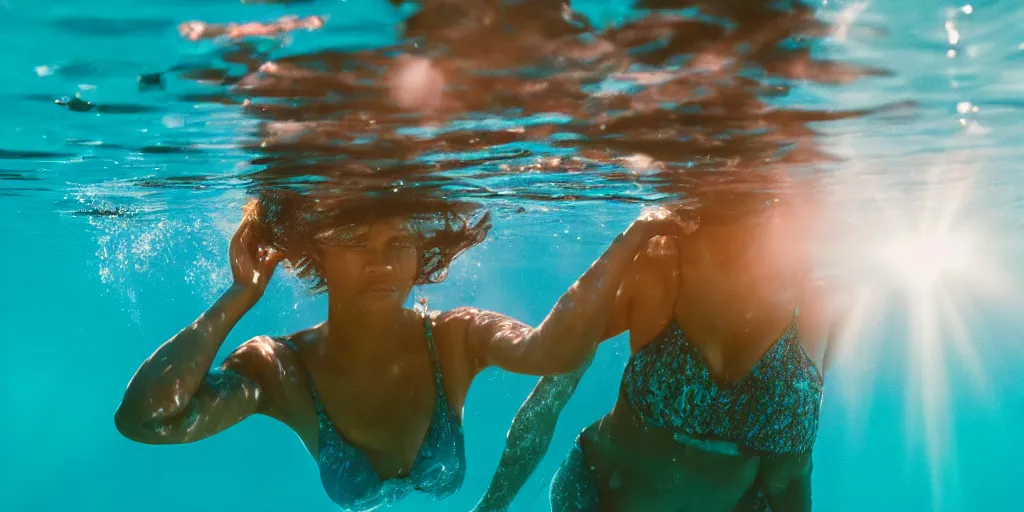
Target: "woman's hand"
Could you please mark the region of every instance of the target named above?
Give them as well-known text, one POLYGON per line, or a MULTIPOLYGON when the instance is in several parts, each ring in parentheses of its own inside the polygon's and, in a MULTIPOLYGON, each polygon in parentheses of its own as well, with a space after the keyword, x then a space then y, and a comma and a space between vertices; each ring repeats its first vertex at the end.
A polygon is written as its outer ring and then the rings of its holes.
POLYGON ((234 281, 232 289, 240 294, 253 305, 262 297, 276 267, 283 258, 281 254, 265 246, 263 241, 259 235, 258 203, 253 202, 246 206, 242 221, 239 226, 230 243, 229 254, 231 269, 234 281))
POLYGON ((673 212, 661 207, 652 207, 644 210, 638 218, 627 228, 626 233, 639 233, 641 237, 646 239, 658 236, 671 236, 684 237, 693 233, 698 227, 696 221, 685 221, 673 212))

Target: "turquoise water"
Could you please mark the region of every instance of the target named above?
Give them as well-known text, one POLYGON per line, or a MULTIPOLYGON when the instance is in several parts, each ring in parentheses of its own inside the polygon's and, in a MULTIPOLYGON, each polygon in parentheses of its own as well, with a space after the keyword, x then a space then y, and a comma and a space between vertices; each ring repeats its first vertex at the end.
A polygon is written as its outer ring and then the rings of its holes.
MULTIPOLYGON (((213 438, 185 446, 155 447, 133 443, 119 436, 111 419, 129 377, 155 347, 203 311, 231 279, 226 262, 227 241, 239 218, 252 152, 239 144, 251 140, 256 122, 234 106, 181 99, 205 86, 169 76, 164 91, 139 91, 135 76, 210 57, 216 45, 184 43, 174 30, 179 21, 271 20, 286 14, 330 14, 323 32, 297 34, 281 52, 294 56, 324 48, 367 48, 395 43, 398 10, 370 0, 269 5, 164 0, 140 5, 114 0, 91 2, 0 0, 0 40, 7 50, 0 65, 0 232, 5 236, 0 261, 7 271, 0 304, 7 336, 0 368, 0 510, 332 510, 313 463, 290 429, 257 416, 213 438), (77 93, 98 105, 136 105, 135 114, 70 112, 52 100, 77 93), (153 148, 187 147, 187 153, 153 148)), ((879 302, 865 338, 829 377, 815 453, 815 509, 824 511, 1017 510, 1023 452, 1018 433, 1024 414, 1022 304, 1019 300, 1024 204, 1019 150, 1024 10, 1006 0, 976 3, 906 2, 824 5, 822 16, 860 12, 846 33, 822 40, 820 52, 892 72, 845 86, 824 87, 798 80, 778 105, 845 110, 913 100, 915 107, 821 126, 824 148, 845 160, 828 165, 838 178, 836 196, 854 206, 840 210, 855 219, 874 219, 871 213, 893 207, 916 219, 917 200, 947 182, 968 181, 971 186, 955 218, 986 239, 985 257, 972 263, 999 277, 949 285, 968 349, 959 353, 950 313, 936 315, 942 338, 914 353, 915 299, 879 302), (932 392, 939 407, 922 407, 921 389, 932 392), (921 369, 942 368, 943 378, 929 380, 921 369)), ((584 195, 609 201, 519 201, 498 195, 493 236, 457 261, 447 282, 419 291, 435 310, 468 304, 500 311, 533 324, 642 207, 624 199, 654 199, 660 191, 642 182, 598 181, 580 174, 524 176, 472 177, 472 185, 548 196, 589 184, 584 195)), ((504 433, 536 379, 489 370, 475 381, 464 409, 469 474, 457 496, 436 504, 414 495, 395 509, 469 510, 486 488, 504 444, 504 433)), ((625 338, 606 343, 561 418, 551 449, 515 503, 514 510, 547 510, 547 482, 579 431, 611 409, 628 352, 625 338)), ((325 300, 307 296, 297 281, 281 271, 263 300, 232 333, 223 351, 258 333, 289 333, 323 320, 325 300)), ((588 2, 573 6, 600 23, 612 23, 630 11, 628 5, 588 2)), ((861 223, 849 236, 880 231, 885 224, 861 223)))

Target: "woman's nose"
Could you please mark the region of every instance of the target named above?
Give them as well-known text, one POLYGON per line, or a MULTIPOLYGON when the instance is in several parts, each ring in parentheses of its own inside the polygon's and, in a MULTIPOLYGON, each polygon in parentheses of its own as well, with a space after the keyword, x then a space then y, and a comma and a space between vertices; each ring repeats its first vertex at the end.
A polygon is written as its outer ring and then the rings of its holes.
POLYGON ((378 261, 370 264, 366 266, 367 273, 370 275, 380 275, 392 272, 394 269, 394 265, 388 262, 384 261, 378 261))
POLYGON ((367 264, 365 268, 366 274, 374 276, 387 274, 393 272, 395 267, 394 263, 385 257, 377 257, 367 264))

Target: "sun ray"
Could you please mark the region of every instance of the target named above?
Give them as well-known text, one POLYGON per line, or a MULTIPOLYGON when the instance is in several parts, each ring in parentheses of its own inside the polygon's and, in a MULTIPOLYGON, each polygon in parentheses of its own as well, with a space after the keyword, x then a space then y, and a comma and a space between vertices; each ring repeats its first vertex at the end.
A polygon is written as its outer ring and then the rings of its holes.
POLYGON ((822 260, 850 294, 843 330, 839 334, 845 379, 842 392, 846 412, 853 415, 872 398, 873 382, 867 369, 886 347, 881 343, 899 343, 907 355, 903 377, 896 380, 906 383, 904 401, 907 460, 919 454, 927 458, 934 507, 941 507, 943 495, 955 481, 956 452, 953 442, 953 385, 958 393, 966 386, 980 397, 993 398, 994 392, 982 355, 986 338, 978 334, 990 315, 1015 312, 1006 323, 1024 309, 1019 277, 1010 264, 1010 256, 1024 248, 998 221, 999 213, 984 201, 994 198, 976 185, 977 170, 968 158, 947 158, 930 163, 915 183, 894 183, 862 165, 837 174, 829 204, 834 208, 832 229, 824 235, 822 260))
POLYGON ((956 304, 961 301, 957 301, 946 287, 939 287, 934 290, 934 297, 940 312, 939 316, 946 321, 946 331, 950 345, 961 364, 967 368, 973 383, 980 392, 987 394, 991 392, 983 364, 976 348, 971 342, 970 330, 965 320, 963 309, 956 304))

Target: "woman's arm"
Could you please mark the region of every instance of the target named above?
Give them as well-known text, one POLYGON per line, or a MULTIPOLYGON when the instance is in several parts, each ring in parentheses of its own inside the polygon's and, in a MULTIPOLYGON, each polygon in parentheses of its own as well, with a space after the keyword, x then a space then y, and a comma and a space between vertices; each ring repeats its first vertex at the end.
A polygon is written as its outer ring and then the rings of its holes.
POLYGON ((776 490, 769 490, 765 492, 765 498, 771 510, 789 511, 798 512, 808 512, 812 510, 811 483, 811 477, 810 473, 806 473, 794 478, 789 485, 784 488, 776 490))
MULTIPOLYGON (((486 494, 477 505, 476 512, 505 511, 546 452, 560 412, 571 397, 580 379, 592 361, 593 353, 583 366, 570 374, 542 378, 514 419, 509 431, 505 451, 496 473, 486 494)), ((628 330, 632 339, 647 340, 661 330, 671 318, 677 284, 678 255, 675 240, 667 238, 652 238, 635 258, 627 271, 617 295, 604 337, 610 337, 628 330)))
POLYGON ((802 454, 798 455, 782 455, 770 460, 763 461, 757 479, 756 487, 764 496, 771 510, 802 512, 811 511, 811 478, 813 464, 811 454, 802 454))
POLYGON ((213 360, 230 331, 241 318, 261 297, 280 258, 278 254, 261 250, 256 234, 255 208, 249 207, 242 223, 231 241, 230 258, 235 283, 210 309, 164 344, 142 364, 130 382, 115 416, 115 423, 119 431, 128 438, 142 442, 161 443, 187 442, 217 433, 256 411, 260 393, 255 378, 260 365, 274 356, 272 351, 265 350, 266 340, 262 338, 248 342, 229 356, 221 368, 211 372, 213 360))
POLYGON ((536 468, 539 462, 548 449, 561 412, 574 393, 580 380, 592 363, 593 353, 580 368, 570 374, 542 377, 516 415, 507 434, 506 446, 495 474, 486 492, 474 510, 478 512, 507 510, 518 493, 536 468))
POLYGON ((148 444, 169 444, 190 442, 207 437, 227 428, 256 412, 261 391, 255 378, 262 358, 268 357, 260 349, 259 339, 248 342, 230 355, 219 369, 210 370, 212 362, 229 331, 249 308, 248 303, 233 287, 192 324, 166 342, 142 364, 130 382, 114 417, 116 428, 127 438, 148 444))
POLYGON ((859 331, 863 324, 863 317, 871 302, 871 294, 867 288, 837 283, 821 283, 816 286, 816 295, 812 295, 821 306, 822 323, 824 324, 824 335, 821 342, 824 346, 820 348, 822 372, 826 372, 843 357, 861 335, 859 331))
POLYGON ((661 208, 646 212, 621 234, 576 282, 562 296, 539 327, 534 328, 499 313, 468 309, 456 310, 467 322, 466 338, 469 351, 479 367, 497 366, 512 372, 535 375, 556 375, 572 372, 581 366, 594 351, 598 343, 622 332, 625 328, 623 298, 628 292, 623 285, 628 270, 636 257, 652 238, 665 235, 682 237, 687 232, 678 219, 661 208))

